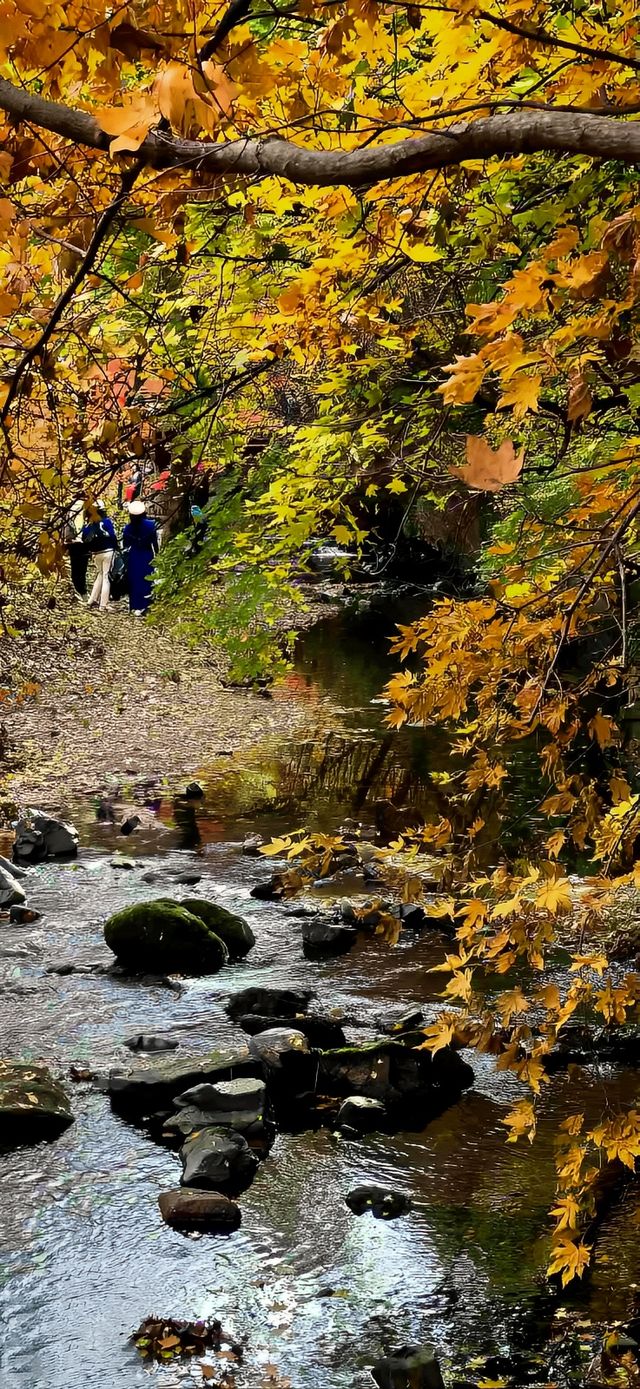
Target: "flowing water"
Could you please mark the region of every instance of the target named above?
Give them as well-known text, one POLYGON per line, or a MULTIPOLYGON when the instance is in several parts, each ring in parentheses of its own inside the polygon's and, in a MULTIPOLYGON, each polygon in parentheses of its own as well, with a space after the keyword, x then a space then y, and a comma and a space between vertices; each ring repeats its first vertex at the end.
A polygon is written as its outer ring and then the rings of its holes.
MULTIPOLYGON (((607 1099, 632 1100, 636 1087, 634 1074, 591 1068, 556 1077, 546 1089, 536 1144, 506 1145, 502 1120, 522 1088, 487 1060, 473 1059, 476 1087, 423 1131, 347 1140, 325 1130, 279 1135, 242 1202, 242 1228, 230 1237, 183 1237, 161 1223, 156 1196, 179 1181, 179 1158, 112 1113, 108 1099, 88 1084, 70 1085, 77 1122, 55 1143, 5 1153, 0 1172, 0 1385, 5 1389, 121 1389, 185 1383, 177 1368, 148 1369, 128 1340, 145 1315, 215 1316, 247 1346, 238 1389, 289 1383, 293 1389, 367 1389, 371 1361, 392 1345, 432 1342, 446 1363, 462 1368, 478 1353, 534 1344, 548 1307, 540 1285, 547 1211, 553 1190, 553 1137, 557 1118, 582 1109, 597 1115, 607 1099), (343 1196, 363 1180, 389 1184, 413 1197, 412 1213, 390 1223, 350 1214, 343 1196)), ((432 933, 404 938, 396 949, 368 939, 338 961, 308 962, 301 953, 300 924, 283 906, 256 901, 248 893, 266 873, 265 862, 241 855, 241 841, 248 832, 271 834, 306 818, 326 828, 347 815, 370 819, 372 802, 411 787, 424 801, 432 791, 428 774, 448 766, 442 739, 412 730, 395 740, 385 736, 378 693, 387 674, 380 653, 382 614, 333 619, 306 634, 288 692, 308 706, 308 733, 291 745, 266 744, 237 766, 229 758, 204 771, 205 800, 189 804, 151 785, 113 787, 120 804, 142 807, 144 826, 131 841, 96 820, 96 803, 68 806, 82 834, 78 862, 38 867, 29 898, 43 916, 33 927, 1 927, 0 1051, 3 1055, 47 1059, 64 1074, 72 1063, 100 1070, 131 1061, 122 1040, 141 1031, 176 1033, 184 1053, 244 1040, 223 1009, 232 992, 250 985, 313 986, 322 1012, 342 1011, 355 1021, 354 1038, 372 1036, 379 1020, 392 1018, 418 1002, 435 1011, 440 978, 427 970, 442 957, 443 943, 432 933), (101 974, 51 974, 51 967, 109 961, 100 924, 116 908, 155 895, 193 896, 194 888, 144 882, 153 869, 172 875, 188 867, 203 875, 195 891, 247 916, 258 940, 246 961, 188 984, 180 995, 156 983, 124 982, 101 974), (136 859, 134 869, 113 868, 110 860, 124 846, 136 859)), ((623 1315, 640 1264, 626 1211, 604 1237, 584 1305, 592 1316, 623 1315)))

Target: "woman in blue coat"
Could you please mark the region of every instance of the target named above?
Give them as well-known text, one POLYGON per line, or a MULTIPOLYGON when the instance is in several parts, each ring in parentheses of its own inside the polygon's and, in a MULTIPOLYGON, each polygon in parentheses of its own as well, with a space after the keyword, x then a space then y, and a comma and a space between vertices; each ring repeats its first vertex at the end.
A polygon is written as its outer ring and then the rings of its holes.
POLYGON ((133 500, 128 507, 130 519, 123 531, 123 548, 126 552, 129 601, 130 611, 140 617, 148 608, 152 598, 152 569, 154 560, 159 548, 157 531, 155 522, 148 517, 144 503, 140 500, 133 500))

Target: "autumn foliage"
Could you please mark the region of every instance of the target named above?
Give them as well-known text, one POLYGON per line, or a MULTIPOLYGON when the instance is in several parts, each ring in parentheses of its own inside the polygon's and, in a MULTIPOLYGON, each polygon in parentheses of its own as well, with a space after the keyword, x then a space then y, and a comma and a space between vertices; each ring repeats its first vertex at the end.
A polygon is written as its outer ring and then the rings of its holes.
MULTIPOLYGON (((106 6, 98 0, 5 0, 0 9, 2 145, 0 152, 0 549, 3 627, 10 634, 12 593, 33 575, 64 570, 64 516, 70 501, 110 491, 124 460, 170 456, 187 479, 197 468, 210 476, 213 498, 208 546, 190 568, 169 545, 158 576, 163 609, 192 630, 223 629, 225 600, 248 633, 258 613, 268 628, 296 593, 291 571, 324 536, 362 556, 395 505, 397 547, 419 508, 456 509, 469 488, 482 499, 485 537, 473 598, 441 600, 394 641, 400 669, 388 686, 390 726, 442 724, 452 738, 452 772, 440 817, 393 847, 418 893, 422 856, 437 857, 443 892, 434 909, 457 922, 457 943, 446 964, 443 1016, 425 1040, 434 1048, 457 1038, 492 1052, 528 1089, 507 1119, 508 1139, 533 1138, 548 1056, 577 1012, 613 1029, 637 1018, 640 980, 609 961, 606 917, 612 903, 637 893, 640 786, 619 718, 636 693, 640 368, 638 364, 640 89, 638 6, 453 2, 440 5, 310 0, 262 5, 181 0, 106 6), (540 792, 524 849, 508 820, 513 750, 527 745, 539 761, 540 792), (476 990, 477 972, 518 973, 518 983, 488 1000, 476 990), (569 955, 562 984, 544 978, 559 940, 569 955)), ((580 1115, 568 1115, 560 1133, 552 1269, 566 1280, 584 1271, 595 1173, 614 1157, 631 1168, 640 1152, 640 1118, 634 1110, 588 1128, 580 1115)), ((302 856, 320 852, 314 840, 286 850, 302 856)))

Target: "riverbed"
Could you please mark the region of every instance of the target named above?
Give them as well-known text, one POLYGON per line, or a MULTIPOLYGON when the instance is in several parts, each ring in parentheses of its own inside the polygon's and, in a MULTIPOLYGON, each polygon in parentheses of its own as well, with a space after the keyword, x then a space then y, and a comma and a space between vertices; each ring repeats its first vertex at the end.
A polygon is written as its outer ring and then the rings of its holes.
MULTIPOLYGON (((606 1097, 632 1102, 637 1085, 634 1073, 591 1067, 556 1076, 545 1091, 535 1145, 505 1143, 504 1115, 523 1089, 489 1059, 473 1057, 475 1088, 423 1130, 349 1140, 326 1130, 280 1133, 249 1190, 241 1197, 242 1227, 229 1237, 184 1237, 162 1224, 156 1198, 179 1180, 179 1158, 113 1113, 108 1099, 90 1083, 69 1083, 76 1121, 58 1141, 4 1154, 0 1179, 0 1383, 3 1389, 124 1389, 184 1383, 177 1369, 149 1370, 130 1343, 131 1333, 147 1315, 215 1317, 246 1347, 237 1389, 288 1384, 293 1389, 372 1389, 368 1365, 388 1349, 408 1342, 434 1344, 445 1368, 469 1377, 469 1366, 480 1354, 535 1348, 551 1306, 542 1281, 553 1180, 553 1144, 558 1118, 581 1109, 597 1115, 606 1097), (350 1214, 343 1197, 360 1182, 388 1184, 413 1198, 412 1212, 391 1223, 350 1214)), ((313 963, 303 957, 299 922, 284 905, 258 901, 249 892, 270 871, 263 860, 242 855, 242 840, 250 833, 272 834, 305 821, 329 829, 347 815, 369 822, 374 800, 396 796, 406 784, 421 798, 429 795, 429 772, 447 767, 448 751, 442 739, 417 730, 389 739, 378 694, 389 669, 381 653, 381 612, 334 618, 305 634, 287 692, 306 706, 302 732, 289 742, 265 739, 248 754, 201 768, 204 800, 186 803, 176 788, 119 775, 112 796, 119 808, 140 810, 144 824, 129 841, 96 817, 95 798, 66 805, 81 834, 78 861, 35 869, 28 899, 43 915, 34 926, 0 926, 0 965, 3 971, 0 1049, 7 1056, 45 1059, 64 1076, 71 1066, 100 1071, 131 1061, 123 1039, 139 1032, 176 1034, 184 1054, 244 1040, 223 1009, 233 992, 255 984, 314 988, 318 1011, 350 1018, 348 1035, 363 1039, 416 1003, 435 1014, 442 977, 427 971, 443 957, 444 943, 437 933, 405 934, 396 948, 368 938, 340 959, 313 963), (120 906, 167 893, 167 880, 189 869, 202 877, 194 891, 246 916, 258 941, 247 959, 213 977, 187 981, 182 991, 98 974, 54 974, 59 966, 109 963, 101 923, 120 906), (132 856, 133 868, 113 866, 121 853, 132 856), (161 887, 144 880, 153 872, 163 873, 161 887)), ((603 1235, 593 1276, 582 1296, 588 1317, 624 1316, 640 1264, 628 1206, 603 1235)), ((194 887, 171 884, 171 896, 193 896, 194 887)), ((333 888, 314 894, 324 905, 333 888)))

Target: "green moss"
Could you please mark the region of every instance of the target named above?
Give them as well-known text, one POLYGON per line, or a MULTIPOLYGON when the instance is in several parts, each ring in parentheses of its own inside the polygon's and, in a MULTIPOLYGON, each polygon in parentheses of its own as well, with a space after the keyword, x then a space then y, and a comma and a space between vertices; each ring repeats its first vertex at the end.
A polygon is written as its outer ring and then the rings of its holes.
POLYGON ((202 920, 180 904, 163 899, 127 907, 109 918, 104 927, 105 940, 120 962, 133 969, 157 972, 173 969, 190 974, 203 974, 217 972, 229 959, 226 945, 202 920))
POLYGON ((187 898, 182 901, 181 905, 198 918, 223 941, 227 948, 231 959, 242 959, 255 944, 255 937, 251 928, 244 919, 207 900, 194 898, 187 898))

